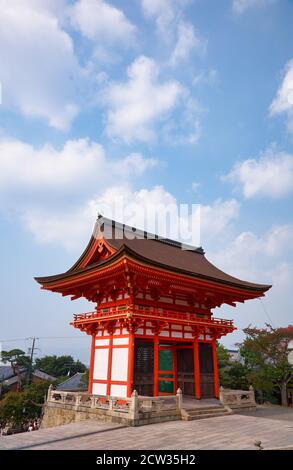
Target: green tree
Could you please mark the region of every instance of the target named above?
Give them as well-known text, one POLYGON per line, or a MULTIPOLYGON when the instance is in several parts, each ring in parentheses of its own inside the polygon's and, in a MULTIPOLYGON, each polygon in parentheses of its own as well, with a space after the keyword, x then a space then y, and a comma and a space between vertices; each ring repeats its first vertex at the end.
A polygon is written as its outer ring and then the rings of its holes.
POLYGON ((245 339, 241 346, 241 354, 245 360, 245 364, 249 371, 248 378, 255 388, 265 393, 272 394, 276 389, 279 391, 282 405, 287 407, 287 388, 288 384, 293 377, 293 369, 288 360, 289 348, 288 350, 289 343, 293 338, 293 327, 281 328, 275 328, 267 324, 266 328, 260 329, 249 327, 243 330, 246 335, 245 339))
POLYGON ((23 350, 19 349, 13 349, 9 351, 2 351, 1 356, 2 361, 5 363, 9 363, 13 369, 13 373, 18 376, 18 383, 17 388, 19 392, 21 389, 21 369, 30 367, 30 359, 23 350))
POLYGON ((2 426, 9 424, 13 429, 18 428, 24 428, 27 423, 31 420, 41 416, 42 414, 45 396, 48 390, 49 384, 47 381, 42 383, 32 384, 28 386, 24 386, 24 389, 20 392, 8 392, 0 402, 0 423, 2 426))
POLYGON ((228 350, 224 346, 217 342, 217 354, 219 375, 220 385, 225 388, 236 389, 240 389, 244 390, 248 389, 249 385, 247 376, 248 372, 247 368, 239 362, 232 361, 228 350))
POLYGON ((86 372, 86 367, 83 363, 78 360, 74 361, 73 357, 69 355, 59 356, 54 355, 52 356, 44 356, 46 357, 36 359, 35 363, 35 367, 42 370, 48 374, 58 378, 59 377, 69 376, 73 375, 78 372, 86 372))

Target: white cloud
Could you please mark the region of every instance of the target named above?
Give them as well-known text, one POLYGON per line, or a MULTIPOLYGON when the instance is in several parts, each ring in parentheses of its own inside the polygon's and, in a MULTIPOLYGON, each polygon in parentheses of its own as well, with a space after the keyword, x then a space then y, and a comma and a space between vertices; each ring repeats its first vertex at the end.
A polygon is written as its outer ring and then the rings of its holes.
POLYGON ((269 283, 273 281, 278 287, 284 283, 278 281, 278 273, 282 272, 282 279, 286 278, 286 284, 289 280, 292 285, 292 278, 287 278, 287 274, 292 270, 293 266, 291 262, 292 249, 293 245, 293 224, 277 225, 272 227, 260 236, 258 236, 252 231, 242 232, 232 239, 225 249, 217 250, 211 250, 211 257, 221 267, 234 275, 244 279, 262 283, 269 283), (287 266, 291 266, 289 270, 287 266))
POLYGON ((287 114, 288 122, 288 130, 293 133, 293 59, 286 64, 284 73, 283 80, 277 92, 277 94, 270 106, 270 114, 271 116, 284 113, 287 114))
POLYGON ((187 60, 192 52, 202 56, 205 53, 207 45, 207 40, 203 38, 190 22, 184 19, 183 9, 187 2, 178 0, 142 0, 142 7, 145 18, 152 19, 156 22, 157 30, 162 40, 169 44, 174 44, 173 49, 169 61, 170 65, 175 66, 182 62, 187 60))
POLYGON ((82 187, 95 183, 99 180, 99 185, 106 185, 118 178, 128 178, 132 175, 140 175, 147 169, 157 164, 153 159, 144 159, 141 154, 133 153, 123 158, 114 160, 106 157, 103 147, 99 144, 86 139, 68 140, 60 150, 48 144, 38 148, 18 140, 0 140, 0 191, 15 191, 38 189, 50 189, 75 192, 82 187))
POLYGON ((127 142, 131 142, 137 140, 148 142, 155 138, 154 124, 165 119, 175 106, 182 95, 184 90, 180 84, 176 81, 166 81, 162 83, 159 82, 159 66, 151 59, 145 56, 141 56, 132 63, 127 72, 128 77, 128 81, 111 83, 104 93, 104 102, 108 106, 106 130, 109 136, 113 137, 117 137, 127 142))
MULTIPOLYGON (((37 242, 44 243, 57 244, 71 251, 77 248, 82 249, 82 244, 86 242, 90 235, 98 213, 101 213, 106 216, 114 219, 113 214, 117 211, 115 219, 124 223, 135 224, 139 227, 144 227, 146 222, 146 213, 151 214, 155 210, 162 210, 164 205, 176 203, 176 199, 161 186, 157 186, 150 189, 133 190, 129 184, 125 184, 122 186, 111 186, 103 191, 98 195, 90 199, 84 204, 80 206, 74 207, 64 213, 64 211, 50 208, 33 208, 25 209, 22 216, 22 219, 27 230, 33 235, 37 242), (122 208, 121 214, 119 214, 120 203, 122 208)), ((155 231, 150 218, 147 227, 148 231, 155 231)))
POLYGON ((147 18, 154 19, 156 22, 157 27, 159 32, 163 34, 165 37, 169 35, 168 31, 172 22, 175 18, 176 15, 174 2, 171 0, 142 0, 142 7, 144 14, 147 18))
MULTIPOLYGON (((131 184, 126 183, 122 185, 113 185, 101 190, 96 196, 89 199, 81 205, 75 205, 65 212, 60 208, 32 207, 24 210, 23 219, 25 226, 33 235, 38 242, 58 244, 70 250, 81 246, 91 232, 92 226, 98 213, 102 214, 117 221, 136 226, 145 230, 189 243, 184 236, 184 228, 191 228, 190 212, 186 214, 180 211, 179 203, 174 196, 162 186, 157 186, 135 190, 131 184), (172 214, 172 226, 168 226, 166 214, 172 214), (176 221, 182 222, 183 226, 176 225, 176 221)), ((201 240, 196 240, 195 246, 202 242, 204 246, 221 236, 222 240, 228 234, 231 223, 238 217, 239 205, 235 200, 222 201, 217 199, 213 204, 200 207, 200 230, 201 240)))
POLYGON ((72 39, 60 26, 58 16, 60 9, 55 0, 51 2, 45 0, 25 2, 21 0, 0 0, 0 20, 1 24, 0 35, 0 79, 2 83, 3 107, 18 109, 24 116, 32 118, 42 118, 48 121, 50 126, 63 130, 67 129, 78 112, 79 107, 76 95, 76 81, 80 78, 82 73, 75 55, 72 39))
POLYGON ((234 334, 225 338, 223 342, 230 346, 243 338, 241 330, 251 324, 259 327, 272 322, 276 326, 286 326, 291 322, 293 278, 293 262, 292 258, 293 236, 293 224, 274 226, 259 236, 250 231, 240 233, 226 241, 225 246, 214 243, 208 251, 208 258, 221 269, 241 279, 253 282, 272 284, 272 288, 267 293, 263 300, 247 301, 244 305, 238 304, 236 309, 225 306, 215 311, 215 315, 225 318, 233 318, 238 329, 234 334))
POLYGON ((178 25, 177 30, 177 41, 174 49, 171 56, 170 60, 170 64, 174 66, 183 61, 186 61, 189 57, 190 54, 195 52, 201 55, 205 53, 207 45, 207 41, 198 34, 195 30, 192 24, 186 21, 181 20, 178 25))
POLYGON ((218 241, 220 235, 226 238, 229 233, 230 235, 230 225, 238 218, 240 207, 239 202, 234 199, 226 200, 217 199, 210 205, 201 205, 200 210, 201 236, 201 244, 205 246, 212 243, 214 241, 218 241))
POLYGON ((238 14, 241 14, 252 8, 259 8, 267 6, 273 3, 276 0, 233 0, 232 7, 234 12, 238 14))
POLYGON ((194 191, 196 193, 198 192, 201 185, 200 182, 194 181, 191 186, 193 192, 194 191))
POLYGON ((224 180, 229 181, 235 184, 235 186, 240 186, 246 199, 258 196, 266 196, 274 198, 284 197, 293 191, 293 155, 286 153, 275 153, 273 147, 264 153, 258 160, 254 159, 250 159, 237 163, 229 174, 222 178, 224 180))
POLYGON ((106 2, 103 0, 79 0, 73 4, 69 10, 69 14, 72 25, 88 39, 110 44, 117 43, 131 44, 134 39, 136 31, 136 26, 131 23, 126 17, 123 11, 106 2))

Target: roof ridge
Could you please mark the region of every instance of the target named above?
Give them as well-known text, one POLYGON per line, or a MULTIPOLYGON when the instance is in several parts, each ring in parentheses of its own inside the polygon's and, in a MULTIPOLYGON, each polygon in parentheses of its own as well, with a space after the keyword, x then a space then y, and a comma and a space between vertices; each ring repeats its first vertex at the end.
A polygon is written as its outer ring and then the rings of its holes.
POLYGON ((137 238, 139 239, 139 235, 142 239, 148 239, 153 240, 185 250, 197 252, 201 254, 205 253, 202 247, 197 247, 175 240, 155 234, 151 232, 146 231, 114 220, 106 217, 99 213, 97 220, 101 229, 103 224, 109 225, 113 228, 117 228, 122 230, 124 236, 125 232, 134 233, 138 236, 137 238))

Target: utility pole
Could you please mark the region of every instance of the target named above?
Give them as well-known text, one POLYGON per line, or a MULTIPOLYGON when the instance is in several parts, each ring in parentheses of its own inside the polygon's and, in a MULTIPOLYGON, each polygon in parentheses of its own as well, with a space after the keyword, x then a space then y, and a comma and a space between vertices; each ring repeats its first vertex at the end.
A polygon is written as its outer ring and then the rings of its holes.
POLYGON ((28 338, 32 340, 32 345, 31 349, 30 358, 28 374, 28 384, 32 383, 31 382, 32 376, 32 370, 34 354, 35 346, 35 342, 37 338, 36 337, 30 338, 28 338))

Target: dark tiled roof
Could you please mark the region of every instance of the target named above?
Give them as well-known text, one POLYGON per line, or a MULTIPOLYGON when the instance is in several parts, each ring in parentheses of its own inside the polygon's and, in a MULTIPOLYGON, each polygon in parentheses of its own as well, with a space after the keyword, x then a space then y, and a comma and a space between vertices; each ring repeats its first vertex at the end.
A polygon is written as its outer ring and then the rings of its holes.
POLYGON ((155 235, 139 230, 135 230, 131 227, 120 224, 105 218, 100 217, 97 222, 94 232, 87 247, 79 259, 67 272, 54 276, 34 278, 41 284, 44 284, 56 281, 96 269, 105 265, 118 256, 125 253, 143 262, 166 269, 170 271, 186 274, 193 277, 217 282, 227 284, 234 287, 261 293, 267 291, 271 286, 244 281, 230 275, 220 270, 205 257, 203 249, 184 245, 177 241, 166 239, 162 239, 155 235), (94 245, 98 237, 99 232, 102 232, 106 240, 117 252, 102 261, 94 262, 84 268, 79 267, 89 251, 94 245), (115 239, 113 236, 114 228, 115 223, 115 239))
MULTIPOLYGON (((17 378, 17 374, 14 374, 13 369, 11 366, 0 366, 0 382, 9 380, 9 383, 13 383, 13 382, 18 380, 17 378)), ((45 381, 49 381, 53 382, 58 379, 38 369, 36 369, 32 371, 33 376, 45 381)), ((28 369, 24 368, 20 368, 20 373, 21 377, 24 377, 27 372, 28 369)))
POLYGON ((47 381, 53 381, 57 380, 56 377, 50 375, 39 369, 35 369, 33 372, 33 375, 38 378, 47 381))
POLYGON ((56 387, 57 390, 64 391, 85 391, 87 388, 86 384, 82 381, 83 376, 84 378, 85 373, 77 373, 71 377, 60 384, 56 387))
POLYGON ((5 365, 1 365, 0 368, 0 381, 9 379, 9 378, 14 376, 13 368, 11 366, 5 365))

